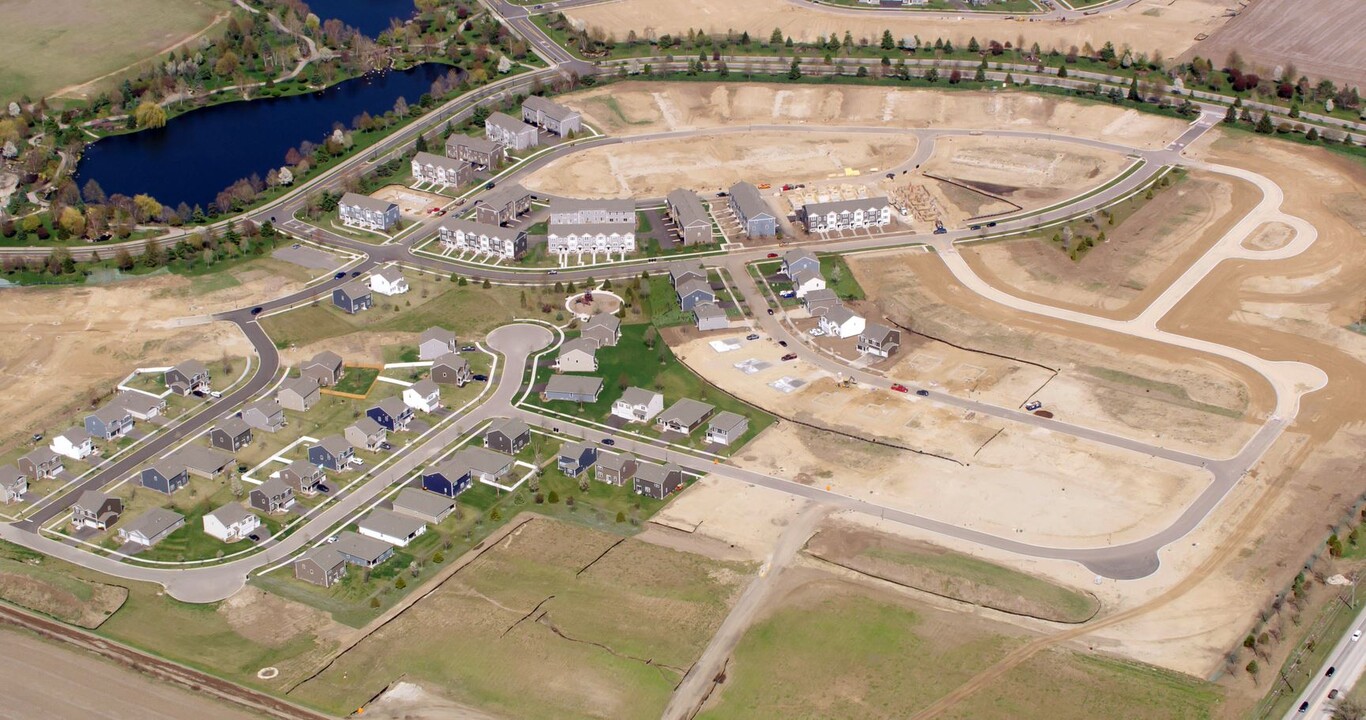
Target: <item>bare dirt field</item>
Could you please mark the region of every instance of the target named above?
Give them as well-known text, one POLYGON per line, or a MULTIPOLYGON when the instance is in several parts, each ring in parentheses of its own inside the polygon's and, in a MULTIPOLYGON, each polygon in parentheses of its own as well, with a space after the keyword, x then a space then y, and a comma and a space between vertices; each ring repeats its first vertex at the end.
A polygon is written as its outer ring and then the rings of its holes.
POLYGON ((845 174, 846 170, 865 172, 897 165, 911 158, 917 144, 914 136, 819 133, 788 134, 756 132, 650 141, 589 148, 557 160, 536 171, 522 183, 531 190, 574 197, 661 197, 677 187, 708 191, 722 190, 741 180, 757 183, 807 182, 845 174))
POLYGON ((371 197, 391 202, 398 204, 402 215, 412 218, 420 218, 425 216, 430 208, 443 206, 452 200, 438 194, 415 190, 406 186, 394 184, 385 186, 371 193, 371 197))
POLYGON ((1224 11, 1238 4, 1233 0, 1143 0, 1118 11, 1070 22, 1017 22, 1000 17, 946 17, 917 12, 873 12, 857 9, 841 9, 783 0, 759 0, 747 4, 710 0, 684 4, 658 0, 627 0, 566 10, 565 15, 589 28, 600 28, 623 39, 630 30, 646 37, 697 29, 710 33, 745 32, 766 39, 776 27, 796 41, 815 41, 818 37, 851 33, 856 41, 864 37, 875 45, 885 29, 900 37, 918 36, 931 42, 938 36, 964 46, 974 35, 983 44, 992 39, 1026 46, 1036 42, 1045 50, 1089 43, 1098 48, 1106 41, 1151 53, 1158 51, 1165 58, 1175 57, 1195 44, 1198 33, 1212 33, 1225 22, 1224 11))
POLYGON ((1366 65, 1360 60, 1366 53, 1366 4, 1349 0, 1256 0, 1202 42, 1186 51, 1181 59, 1188 60, 1196 55, 1210 59, 1221 68, 1232 50, 1237 49, 1247 63, 1264 77, 1274 77, 1273 70, 1294 65, 1298 72, 1314 80, 1330 79, 1342 85, 1366 86, 1366 65))
MULTIPOLYGON (((922 173, 950 180, 1008 200, 1025 209, 1045 207, 1080 194, 1119 174, 1130 161, 1121 155, 1065 142, 1031 139, 968 136, 941 138, 935 141, 934 152, 921 168, 922 173)), ((982 208, 967 208, 966 216, 982 215, 982 208)))
MULTIPOLYGON (((1002 129, 1043 131, 1155 149, 1164 146, 1188 127, 1186 122, 1106 105, 1069 102, 1064 99, 1028 93, 943 92, 876 87, 818 86, 813 85, 637 82, 613 84, 564 96, 561 101, 585 114, 585 121, 609 135, 637 135, 662 131, 735 126, 747 123, 870 126, 885 128, 921 128, 1002 129)), ((625 7, 621 2, 598 6, 605 10, 625 7)))
POLYGON ((800 510, 805 501, 786 493, 714 476, 707 476, 690 486, 651 519, 649 527, 636 538, 649 542, 724 560, 761 560, 769 556, 783 531, 800 510))

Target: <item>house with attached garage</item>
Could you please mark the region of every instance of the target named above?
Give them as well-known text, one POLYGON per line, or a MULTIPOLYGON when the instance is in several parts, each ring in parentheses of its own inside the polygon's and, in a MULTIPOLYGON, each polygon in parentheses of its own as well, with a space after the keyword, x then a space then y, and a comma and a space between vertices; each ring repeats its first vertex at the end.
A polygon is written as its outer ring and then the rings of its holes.
POLYGON ((869 323, 860 334, 856 349, 861 353, 886 358, 898 352, 901 336, 901 331, 878 323, 869 323))
POLYGON ((310 549, 294 561, 294 572, 297 579, 326 588, 341 580, 346 574, 346 559, 329 544, 325 544, 310 549))
POLYGON ((322 351, 300 365, 300 373, 302 377, 313 378, 320 387, 332 387, 345 375, 345 369, 342 357, 333 351, 322 351))
POLYGON ((596 480, 616 486, 624 486, 633 479, 639 463, 632 453, 610 453, 602 452, 599 456, 594 467, 594 476, 596 480))
POLYGON ((2 465, 0 469, 0 502, 7 504, 20 501, 28 490, 27 476, 14 465, 2 465))
POLYGON ((864 318, 856 314, 844 305, 838 305, 828 309, 819 319, 819 327, 828 336, 840 339, 844 339, 860 335, 865 329, 866 322, 864 318))
POLYGON ((728 411, 722 411, 710 419, 706 433, 706 441, 711 444, 729 445, 740 438, 747 431, 749 424, 748 418, 740 414, 728 411))
POLYGON ((820 261, 815 254, 807 250, 794 249, 783 254, 781 261, 781 273, 791 278, 799 271, 807 271, 817 273, 821 273, 820 261))
POLYGON ((297 412, 306 412, 320 400, 320 389, 315 378, 309 377, 299 377, 284 381, 277 392, 275 398, 278 405, 285 409, 293 410, 297 412))
POLYGON ((315 495, 319 490, 319 486, 326 478, 323 468, 306 460, 295 460, 283 469, 271 474, 271 477, 278 478, 291 487, 297 495, 315 495))
POLYGON ((355 314, 373 308, 373 297, 372 292, 368 285, 361 279, 355 279, 333 290, 332 300, 335 306, 349 314, 355 314))
POLYGON ((401 432, 407 429, 414 415, 414 410, 399 397, 388 397, 366 410, 366 415, 378 423, 390 432, 401 432))
POLYGON ((452 331, 441 327, 434 326, 425 330, 420 334, 418 342, 419 360, 433 360, 447 354, 458 352, 458 343, 456 334, 452 331))
POLYGON ((717 299, 714 291, 707 280, 688 279, 683 281, 675 287, 681 310, 685 312, 691 312, 696 305, 704 303, 715 303, 717 299))
POLYGON ((120 543, 133 543, 147 547, 154 545, 176 530, 184 526, 186 522, 183 516, 166 508, 154 507, 118 529, 117 538, 120 543))
POLYGON ((287 425, 282 406, 273 398, 266 398, 249 404, 241 412, 242 419, 255 430, 260 430, 273 433, 287 425))
POLYGON ((560 346, 557 356, 555 367, 561 372, 588 372, 595 371, 598 366, 596 355, 598 344, 590 338, 579 337, 565 342, 560 346))
POLYGON ((678 465, 671 463, 661 465, 641 462, 637 468, 632 480, 634 493, 661 500, 684 487, 684 481, 681 469, 678 465))
POLYGON ((166 385, 172 392, 183 396, 196 395, 206 395, 211 391, 209 370, 203 362, 191 359, 180 363, 165 371, 164 380, 166 385))
POLYGON ((361 535, 377 539, 397 547, 405 547, 412 541, 426 532, 427 526, 425 522, 417 518, 381 508, 376 508, 357 522, 358 531, 361 535))
POLYGON ((696 328, 701 331, 728 330, 731 324, 724 309, 713 303, 699 303, 692 308, 696 328))
POLYGON ((117 394, 111 404, 120 406, 127 410, 134 420, 148 420, 163 415, 166 410, 166 402, 164 398, 156 397, 142 392, 126 390, 117 394))
POLYGON ((349 192, 343 195, 338 205, 339 218, 343 225, 373 231, 386 232, 398 224, 400 217, 399 207, 395 203, 349 192))
POLYGON ((231 452, 236 452, 250 444, 253 439, 252 429, 242 418, 234 416, 223 420, 209 432, 210 445, 231 452))
POLYGON ((209 447, 191 444, 181 447, 166 459, 185 466, 190 473, 211 479, 224 474, 235 461, 233 454, 209 447))
POLYGON ((698 281, 706 283, 708 279, 706 271, 701 268, 675 268, 670 270, 670 276, 671 286, 676 289, 682 284, 689 281, 698 281))
POLYGON ((799 219, 803 221, 808 232, 822 232, 855 229, 878 228, 891 224, 891 206, 886 197, 875 197, 806 204, 799 209, 797 213, 799 219))
POLYGON ((62 457, 48 448, 38 448, 17 459, 16 464, 18 468, 26 477, 36 481, 45 478, 51 478, 65 471, 62 457))
POLYGON ((344 438, 353 446, 369 451, 377 451, 383 443, 387 442, 387 430, 371 417, 362 417, 346 428, 343 433, 344 438))
POLYGON ((472 380, 472 373, 468 362, 459 353, 448 353, 435 359, 430 372, 430 379, 437 384, 454 385, 461 387, 472 380))
POLYGON ((577 477, 595 464, 597 457, 597 447, 591 443, 581 442, 569 442, 562 445, 558 457, 558 469, 568 477, 577 477))
POLYGON ((539 145, 539 135, 536 128, 501 112, 493 112, 485 121, 485 137, 489 140, 500 144, 513 151, 520 151, 539 145))
POLYGON ((802 298, 809 292, 817 290, 826 289, 826 282, 822 275, 817 271, 812 271, 803 269, 796 272, 791 278, 793 290, 797 298, 802 298))
POLYGON ((399 268, 391 265, 373 271, 369 277, 369 288, 375 292, 388 296, 400 295, 409 291, 409 284, 399 268))
POLYGON ((394 555, 394 546, 381 540, 364 536, 352 531, 343 531, 337 535, 337 540, 326 546, 331 548, 345 559, 347 563, 364 567, 372 568, 382 563, 394 555))
POLYGON ((206 534, 226 543, 232 543, 245 539, 260 528, 260 518, 238 503, 229 503, 203 516, 203 529, 206 534))
POLYGON ((543 97, 531 95, 524 100, 521 107, 523 122, 543 128, 549 132, 561 137, 581 131, 581 113, 543 97))
POLYGON ((332 435, 324 438, 308 448, 308 461, 313 464, 334 471, 342 471, 347 470, 354 458, 354 449, 341 435, 332 435))
POLYGON ((421 521, 435 525, 443 521, 454 511, 456 503, 453 498, 411 487, 405 487, 391 500, 394 512, 416 518, 421 521))
POLYGON ((115 403, 110 403, 87 415, 84 422, 86 432, 93 437, 103 440, 114 440, 124 437, 132 430, 134 423, 131 413, 125 408, 115 403))
POLYGON ((120 498, 95 490, 88 490, 83 492, 71 506, 72 515, 71 524, 77 530, 88 528, 102 531, 110 528, 117 522, 124 510, 124 503, 120 498))
POLYGON ((662 431, 689 434, 711 416, 715 409, 712 405, 688 398, 684 398, 679 400, 659 415, 656 421, 656 426, 662 431))
POLYGON ((583 403, 596 403, 604 382, 599 377, 558 374, 550 377, 542 393, 543 398, 548 401, 560 400, 583 403))
POLYGON ((658 415, 664 409, 664 399, 661 393, 637 387, 628 387, 617 400, 613 402, 610 413, 614 416, 622 418, 630 422, 648 422, 658 415))
POLYGON ((511 471, 514 460, 512 456, 484 448, 467 446, 459 450, 450 458, 450 462, 468 469, 471 480, 476 480, 489 484, 495 484, 498 479, 508 475, 511 471))
POLYGON ((472 164, 458 159, 445 157, 424 151, 416 153, 411 162, 411 172, 415 183, 430 183, 458 187, 472 180, 474 176, 474 168, 472 164))
POLYGON ((486 430, 483 437, 485 447, 509 455, 514 455, 520 452, 530 441, 530 427, 523 421, 516 418, 501 418, 493 421, 486 430))
POLYGON ((582 326, 581 337, 588 338, 594 341, 599 348, 616 346, 620 338, 620 319, 611 313, 599 313, 594 315, 582 326))
POLYGON ((452 134, 446 141, 445 150, 447 157, 460 160, 482 168, 491 168, 506 158, 506 147, 500 143, 483 138, 458 134, 452 134))
POLYGON ((53 438, 49 446, 52 451, 65 457, 75 460, 82 460, 94 454, 96 450, 92 436, 83 428, 71 428, 53 438))
POLYGON ((823 316, 830 308, 842 305, 834 291, 825 288, 807 291, 803 296, 801 301, 810 315, 814 317, 823 316))
POLYGON ((731 186, 729 190, 728 205, 739 224, 742 232, 749 238, 775 237, 777 228, 776 218, 754 184, 746 182, 740 182, 731 186))
POLYGON ((432 413, 443 407, 439 387, 432 379, 422 379, 405 388, 402 393, 403 402, 411 408, 427 413, 432 413))
POLYGON ((469 467, 456 462, 452 458, 425 469, 422 475, 422 486, 425 491, 448 498, 453 498, 468 489, 471 484, 471 475, 469 467))
POLYGON ((188 467, 173 460, 172 456, 155 462, 141 471, 139 481, 141 486, 168 495, 172 494, 187 485, 189 481, 188 467))
POLYGON ((712 219, 697 194, 689 190, 679 188, 672 191, 666 196, 666 206, 669 217, 676 225, 684 246, 691 246, 713 242, 712 219))
POLYGON ((521 258, 526 252, 528 243, 526 232, 502 227, 496 224, 488 224, 452 217, 444 220, 438 227, 438 236, 444 249, 462 252, 473 252, 490 254, 495 257, 508 260, 521 258))
POLYGON ((501 225, 513 223, 519 215, 531 211, 531 193, 519 184, 514 183, 509 185, 501 186, 494 192, 475 203, 476 222, 493 225, 501 225))
POLYGON ((263 512, 270 514, 285 512, 295 504, 295 497, 293 489, 280 478, 269 478, 249 491, 249 502, 252 507, 263 512))

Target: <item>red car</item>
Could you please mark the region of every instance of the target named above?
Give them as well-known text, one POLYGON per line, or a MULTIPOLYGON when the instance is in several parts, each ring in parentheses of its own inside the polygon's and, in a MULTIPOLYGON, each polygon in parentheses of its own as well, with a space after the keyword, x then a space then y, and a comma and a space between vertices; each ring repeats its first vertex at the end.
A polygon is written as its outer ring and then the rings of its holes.
POLYGON ((904 393, 908 393, 909 391, 907 387, 901 384, 892 384, 890 389, 897 392, 904 393))
POLYGON ((781 357, 782 361, 789 361, 797 359, 798 355, 795 353, 789 353, 781 357))
POLYGON ((780 256, 776 253, 768 253, 766 257, 770 259, 777 258, 780 256))

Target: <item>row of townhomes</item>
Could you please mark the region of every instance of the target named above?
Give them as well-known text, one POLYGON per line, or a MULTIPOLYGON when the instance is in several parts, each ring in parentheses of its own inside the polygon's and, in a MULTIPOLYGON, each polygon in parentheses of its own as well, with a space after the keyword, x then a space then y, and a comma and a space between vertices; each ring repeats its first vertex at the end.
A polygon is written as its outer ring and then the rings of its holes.
POLYGON ((695 269, 674 269, 670 271, 670 278, 682 311, 692 313, 696 326, 700 331, 721 330, 729 329, 730 323, 725 311, 718 303, 717 295, 708 279, 706 271, 700 267, 695 269))
POLYGON ((728 206, 738 223, 742 232, 749 238, 764 238, 777 236, 777 219, 755 185, 747 182, 738 182, 730 187, 728 197, 728 206))
POLYGON ((521 109, 521 120, 501 112, 495 112, 489 115, 485 122, 485 133, 486 139, 513 151, 521 151, 540 145, 540 130, 563 138, 582 130, 580 113, 542 97, 532 96, 525 100, 521 109))
POLYGON ((812 252, 804 250, 791 250, 783 255, 781 263, 782 272, 791 280, 794 295, 800 299, 810 315, 817 318, 820 334, 835 339, 858 338, 856 349, 863 354, 886 358, 898 352, 901 337, 900 330, 878 323, 870 323, 842 303, 834 292, 826 287, 819 260, 812 252))
POLYGON ((531 192, 519 184, 514 183, 502 186, 495 192, 478 201, 475 206, 475 218, 478 223, 489 225, 510 225, 521 215, 531 211, 531 192))
POLYGON ((376 232, 387 232, 397 227, 400 217, 399 207, 395 203, 352 192, 346 192, 338 204, 339 219, 345 226, 376 232))
POLYGON ((891 223, 892 213, 891 204, 885 196, 811 203, 803 205, 798 212, 799 219, 803 222, 808 232, 817 233, 827 233, 837 231, 881 228, 891 223))
POLYGON ((610 260, 614 253, 622 258, 636 250, 636 213, 634 200, 588 200, 554 199, 550 206, 547 236, 547 250, 558 255, 561 265, 567 265, 571 254, 580 265, 584 262, 584 255, 588 253, 593 263, 601 253, 610 260))
POLYGON ((713 225, 711 217, 697 193, 680 188, 672 191, 666 196, 666 205, 668 216, 675 226, 684 246, 691 246, 711 243, 713 239, 713 225))
POLYGON ((501 226, 452 217, 445 220, 438 226, 438 236, 441 246, 448 251, 463 253, 472 253, 479 259, 515 260, 521 258, 527 252, 527 235, 525 231, 506 228, 501 226))

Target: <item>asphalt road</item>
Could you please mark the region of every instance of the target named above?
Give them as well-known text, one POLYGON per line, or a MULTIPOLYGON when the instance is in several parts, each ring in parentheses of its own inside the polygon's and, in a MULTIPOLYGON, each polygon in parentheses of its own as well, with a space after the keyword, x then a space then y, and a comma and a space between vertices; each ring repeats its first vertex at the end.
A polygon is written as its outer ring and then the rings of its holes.
POLYGON ((1311 682, 1295 700, 1285 715, 1285 720, 1295 720, 1301 718, 1319 719, 1331 716, 1339 700, 1353 689, 1366 670, 1366 640, 1353 639, 1354 634, 1366 634, 1366 604, 1363 604, 1352 623, 1329 654, 1311 682), (1327 695, 1334 689, 1339 691, 1338 697, 1330 700, 1327 695), (1298 709, 1305 703, 1309 704, 1303 713, 1298 709), (1333 677, 1328 676, 1329 669, 1333 669, 1333 677))

